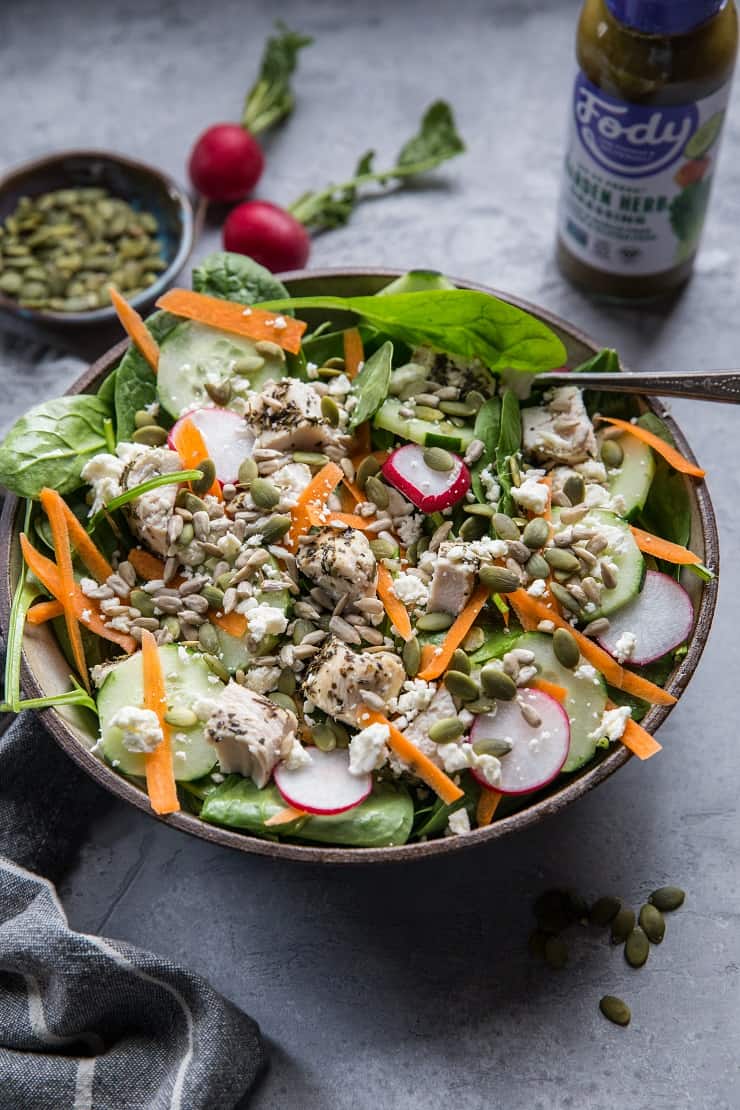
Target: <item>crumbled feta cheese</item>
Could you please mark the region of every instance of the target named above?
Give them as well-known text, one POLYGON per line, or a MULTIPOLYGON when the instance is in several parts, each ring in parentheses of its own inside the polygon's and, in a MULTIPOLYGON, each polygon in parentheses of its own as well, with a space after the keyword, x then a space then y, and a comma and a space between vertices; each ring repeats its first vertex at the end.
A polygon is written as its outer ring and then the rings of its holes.
POLYGON ((401 543, 407 548, 418 540, 421 534, 424 521, 424 517, 420 514, 412 513, 407 515, 394 518, 394 529, 401 543))
POLYGON ((504 558, 507 554, 508 550, 506 542, 502 540, 489 537, 486 537, 469 542, 466 546, 468 551, 482 562, 493 561, 500 558, 504 558))
POLYGON ((153 710, 130 706, 125 706, 116 712, 110 722, 110 726, 121 730, 123 746, 129 751, 135 753, 149 753, 154 751, 163 740, 163 733, 157 715, 153 710))
POLYGON ((281 671, 280 667, 260 666, 248 669, 246 675, 245 684, 252 692, 260 694, 265 694, 275 689, 280 676, 281 671))
POLYGON ((92 457, 82 469, 81 474, 82 479, 93 487, 94 499, 90 509, 90 516, 95 513, 114 497, 121 493, 120 479, 125 468, 125 462, 120 458, 108 453, 101 453, 92 457))
POLYGON ((217 708, 217 703, 214 699, 205 697, 198 697, 192 705, 193 710, 200 721, 204 722, 208 720, 217 708))
POLYGON ((461 835, 471 831, 469 816, 464 806, 449 815, 447 830, 451 835, 461 835))
POLYGON ((283 316, 280 315, 275 317, 272 323, 275 329, 280 330, 284 330, 287 326, 287 322, 283 316))
POLYGON ((583 662, 574 670, 574 677, 577 678, 599 682, 599 680, 595 668, 587 663, 583 662))
POLYGON ((511 495, 519 506, 536 514, 540 515, 545 512, 549 498, 549 492, 548 487, 537 479, 527 477, 519 487, 512 487, 511 495))
POLYGON ((243 603, 245 607, 244 612, 247 621, 248 631, 248 639, 258 645, 267 635, 281 635, 285 630, 288 623, 288 617, 279 609, 266 603, 258 603, 256 598, 249 598, 243 603))
POLYGON ((499 482, 491 464, 483 469, 479 475, 485 494, 486 500, 491 504, 496 505, 500 499, 501 493, 499 482))
POLYGON ((387 742, 390 735, 389 726, 378 723, 369 726, 353 736, 349 746, 349 773, 360 776, 366 774, 383 766, 387 760, 388 754, 387 742))
POLYGON ((285 767, 289 770, 297 770, 308 765, 312 762, 312 758, 309 752, 305 750, 297 739, 294 739, 292 746, 288 754, 283 761, 285 767))
POLYGON ((395 712, 405 715, 410 723, 418 714, 428 708, 436 692, 436 686, 432 683, 428 683, 419 678, 407 680, 404 684, 401 693, 391 703, 391 707, 395 712))
POLYGON ((548 619, 543 619, 538 623, 537 629, 539 632, 552 634, 554 632, 555 626, 553 621, 548 619))
POLYGON ((87 623, 91 620, 92 612, 89 608, 86 608, 81 611, 80 618, 82 622, 87 623))
POLYGON ((589 459, 581 463, 575 465, 574 468, 587 482, 592 482, 602 484, 606 482, 607 478, 606 468, 600 460, 594 459, 589 459))
POLYGON ((633 656, 637 643, 635 634, 625 630, 616 641, 614 653, 617 660, 622 665, 633 656))
POLYGON ((468 744, 460 744, 456 742, 438 745, 436 753, 441 761, 444 769, 447 774, 453 774, 456 772, 468 769, 470 765, 470 754, 473 748, 468 744))
POLYGON ((346 374, 342 373, 331 379, 328 385, 328 394, 341 398, 347 395, 350 391, 352 387, 352 383, 346 374))
POLYGON ((501 777, 501 762, 497 757, 487 754, 477 755, 473 752, 475 757, 475 761, 472 765, 477 772, 489 785, 494 787, 499 784, 501 777))
POLYGON ((300 495, 311 480, 311 470, 306 464, 290 462, 271 474, 270 481, 281 491, 283 504, 287 507, 291 507, 295 505, 300 495))
POLYGON ((86 597, 93 597, 99 588, 99 584, 93 579, 84 576, 80 581, 79 585, 82 592, 86 597))
POLYGON ((611 742, 618 740, 622 737, 628 720, 631 716, 631 709, 628 705, 605 711, 598 727, 589 735, 589 739, 596 740, 605 737, 611 742))
POLYGON ((543 579, 535 579, 526 590, 528 594, 534 597, 542 597, 545 593, 547 589, 547 582, 543 579))
POLYGON ((314 380, 318 378, 318 364, 311 361, 308 361, 306 365, 306 372, 307 376, 310 380, 314 380))
POLYGON ((429 596, 429 588, 419 576, 411 572, 402 572, 393 580, 392 591, 397 598, 405 605, 420 607, 426 606, 429 596))

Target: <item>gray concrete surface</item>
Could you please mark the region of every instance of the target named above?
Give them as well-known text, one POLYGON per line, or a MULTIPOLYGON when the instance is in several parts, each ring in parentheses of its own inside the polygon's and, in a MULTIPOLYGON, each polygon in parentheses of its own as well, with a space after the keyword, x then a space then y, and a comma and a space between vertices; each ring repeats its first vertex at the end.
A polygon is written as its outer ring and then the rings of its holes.
MULTIPOLYGON (((272 1043, 272 1067, 252 1104, 260 1110, 479 1110, 609 1110, 622 1105, 648 1110, 732 1110, 740 1105, 740 922, 738 793, 737 630, 739 620, 738 415, 735 409, 684 404, 674 406, 710 476, 725 558, 717 624, 698 673, 661 735, 665 751, 645 766, 634 762, 567 813, 510 841, 419 867, 344 871, 273 863, 218 850, 167 829, 103 796, 61 894, 74 926, 133 941, 187 962, 258 1019, 272 1043), (672 879, 688 889, 687 907, 669 921, 667 940, 639 973, 600 940, 585 935, 574 944, 570 966, 558 975, 530 962, 525 947, 532 896, 551 883, 572 883, 589 895, 615 889, 637 903, 653 886, 672 879), (619 1030, 600 1018, 597 1001, 604 992, 621 994, 634 1009, 631 1028, 619 1030)), ((596 307, 564 283, 551 261, 554 215, 577 7, 571 0, 457 0, 285 3, 123 0, 119 5, 4 0, 0 9, 0 159, 5 167, 54 148, 96 143, 150 159, 182 178, 190 141, 205 124, 235 116, 274 14, 316 35, 317 45, 302 59, 296 117, 271 143, 261 194, 281 202, 351 167, 358 152, 372 145, 386 158, 413 129, 424 104, 441 95, 453 102, 470 151, 424 188, 363 206, 348 227, 317 240, 312 265, 428 266, 471 277, 530 298, 566 316, 639 367, 737 366, 740 351, 740 85, 736 90, 697 277, 669 311, 596 307)), ((3 425, 38 397, 60 389, 77 373, 74 361, 8 340, 1 346, 3 425)))

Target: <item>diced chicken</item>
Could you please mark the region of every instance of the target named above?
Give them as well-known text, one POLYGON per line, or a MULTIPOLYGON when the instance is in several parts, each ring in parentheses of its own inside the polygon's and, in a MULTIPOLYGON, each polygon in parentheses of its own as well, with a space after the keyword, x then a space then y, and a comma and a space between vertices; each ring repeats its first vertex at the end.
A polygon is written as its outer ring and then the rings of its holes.
MULTIPOLYGON (((168 546, 167 533, 168 522, 173 513, 178 486, 174 484, 160 487, 138 497, 124 508, 132 531, 153 551, 161 555, 165 555, 168 546)), ((127 463, 121 477, 121 489, 126 491, 152 478, 182 470, 182 464, 178 454, 166 448, 145 448, 134 455, 127 463)))
POLYGON ((266 784, 276 764, 290 757, 296 743, 297 721, 295 715, 264 697, 231 680, 219 697, 204 727, 204 734, 207 740, 217 748, 221 772, 225 774, 236 773, 251 778, 260 789, 266 784))
POLYGON ((299 546, 296 556, 299 571, 337 600, 347 594, 351 600, 375 595, 378 565, 365 534, 350 527, 341 532, 330 528, 325 528, 310 536, 310 541, 299 546))
POLYGON ((525 453, 544 461, 555 461, 569 463, 578 463, 597 455, 597 446, 592 424, 584 405, 582 391, 574 385, 553 389, 552 395, 546 405, 522 409, 523 445, 525 453))
POLYGON ((399 693, 406 676, 401 660, 392 652, 355 652, 337 637, 330 637, 314 660, 303 684, 303 695, 331 717, 353 724, 358 724, 358 711, 364 700, 364 690, 378 697, 386 708, 399 693))
POLYGON ((433 572, 427 609, 428 612, 444 612, 457 615, 461 612, 473 592, 478 559, 467 557, 465 545, 450 542, 441 544, 435 555, 433 572))
POLYGON ((346 438, 328 423, 321 413, 321 398, 312 386, 298 379, 286 377, 277 381, 268 381, 261 392, 250 396, 245 414, 246 419, 258 433, 257 447, 281 451, 298 450, 315 450, 327 445, 341 443, 346 438))

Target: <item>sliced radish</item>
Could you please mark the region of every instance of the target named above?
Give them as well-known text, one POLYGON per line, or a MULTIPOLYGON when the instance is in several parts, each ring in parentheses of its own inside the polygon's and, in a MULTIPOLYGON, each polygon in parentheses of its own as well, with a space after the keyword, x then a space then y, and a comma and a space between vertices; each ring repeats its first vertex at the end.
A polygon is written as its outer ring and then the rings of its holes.
POLYGON ((513 744, 512 750, 501 758, 501 780, 493 788, 473 769, 472 774, 483 787, 504 794, 516 795, 535 791, 549 784, 560 772, 567 757, 570 743, 570 723, 565 710, 555 699, 536 689, 522 688, 519 694, 522 701, 535 712, 541 723, 535 727, 526 720, 517 701, 499 702, 495 713, 477 716, 470 733, 471 743, 487 738, 505 739, 513 744))
POLYGON ((237 480, 239 466, 246 457, 251 454, 256 436, 242 416, 230 410, 214 406, 193 409, 184 414, 171 430, 168 443, 171 449, 176 451, 175 440, 178 427, 186 419, 191 420, 201 433, 210 457, 215 464, 217 480, 223 485, 237 480))
POLYGON ((470 486, 470 473, 461 458, 448 452, 454 461, 453 466, 448 470, 438 470, 428 466, 424 459, 425 448, 416 444, 407 444, 394 451, 382 467, 383 477, 410 500, 416 507, 425 512, 432 512, 452 506, 463 498, 470 486))
POLYGON ((678 581, 663 573, 650 570, 646 574, 642 591, 631 601, 610 617, 610 629, 598 639, 601 646, 616 658, 621 657, 634 636, 634 646, 623 662, 641 666, 654 661, 687 640, 693 626, 694 612, 690 597, 678 581))
POLYGON ((343 812, 358 805, 368 797, 372 789, 372 774, 356 775, 349 772, 349 753, 347 749, 335 749, 331 751, 323 751, 315 747, 308 747, 307 751, 311 758, 311 763, 290 771, 283 763, 274 770, 274 780, 280 793, 288 805, 319 815, 329 815, 343 812))

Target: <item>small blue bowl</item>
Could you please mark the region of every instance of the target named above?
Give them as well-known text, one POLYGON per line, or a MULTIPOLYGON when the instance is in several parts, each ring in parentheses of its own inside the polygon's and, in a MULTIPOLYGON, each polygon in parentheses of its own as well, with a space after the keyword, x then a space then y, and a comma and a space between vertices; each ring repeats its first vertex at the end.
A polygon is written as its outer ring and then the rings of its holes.
MULTIPOLYGON (((88 150, 74 150, 51 155, 25 164, 9 172, 0 182, 0 224, 14 211, 21 197, 37 195, 59 189, 89 186, 104 187, 113 195, 127 201, 135 208, 150 212, 159 224, 158 237, 167 266, 155 283, 132 298, 131 304, 145 314, 165 289, 173 282, 190 257, 194 243, 194 222, 192 205, 186 193, 168 176, 148 165, 111 152, 88 150)), ((62 326, 101 325, 113 322, 117 315, 112 306, 80 312, 63 312, 27 308, 0 292, 0 310, 32 322, 62 326)))

